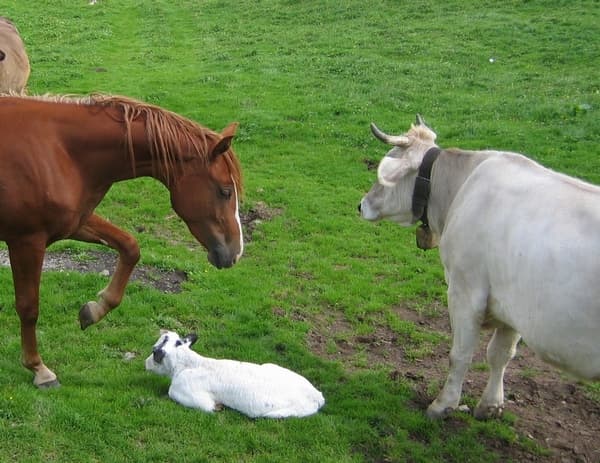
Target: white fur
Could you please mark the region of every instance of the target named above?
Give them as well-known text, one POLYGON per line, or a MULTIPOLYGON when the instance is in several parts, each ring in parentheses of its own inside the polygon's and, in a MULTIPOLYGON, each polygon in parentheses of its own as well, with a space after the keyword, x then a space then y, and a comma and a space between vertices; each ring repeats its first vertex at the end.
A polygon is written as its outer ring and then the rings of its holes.
POLYGON ((240 217, 239 208, 239 198, 237 188, 235 185, 235 180, 234 182, 232 177, 234 188, 236 204, 235 217, 239 228, 240 244, 240 251, 237 255, 235 259, 236 263, 240 259, 243 253, 244 247, 243 231, 240 217))
MULTIPOLYGON (((583 379, 600 380, 600 286, 597 279, 600 274, 600 243, 597 232, 600 228, 600 188, 545 168, 519 154, 496 151, 469 151, 452 149, 442 151, 433 166, 427 216, 431 235, 439 238, 440 255, 448 285, 448 304, 453 335, 448 377, 442 391, 428 409, 429 416, 439 417, 458 407, 464 378, 479 340, 480 328, 492 327, 495 331, 486 351, 491 375, 474 414, 484 418, 501 414, 504 400, 503 375, 521 337, 544 360, 583 379)), ((407 135, 411 142, 405 146, 396 146, 381 162, 378 181, 361 201, 361 214, 367 220, 390 218, 401 224, 409 224, 419 219, 411 214, 412 194, 419 164, 435 138, 416 133, 414 127, 407 135)))
POLYGON ((323 395, 305 378, 289 370, 273 364, 257 364, 232 360, 205 358, 189 348, 196 339, 181 338, 174 332, 165 331, 154 345, 153 353, 146 359, 145 366, 147 370, 173 378, 168 395, 175 401, 187 407, 200 409, 207 412, 219 410, 221 406, 227 406, 253 418, 260 417, 277 418, 306 416, 316 413, 325 403, 323 395), (157 364, 155 351, 165 355, 157 364))

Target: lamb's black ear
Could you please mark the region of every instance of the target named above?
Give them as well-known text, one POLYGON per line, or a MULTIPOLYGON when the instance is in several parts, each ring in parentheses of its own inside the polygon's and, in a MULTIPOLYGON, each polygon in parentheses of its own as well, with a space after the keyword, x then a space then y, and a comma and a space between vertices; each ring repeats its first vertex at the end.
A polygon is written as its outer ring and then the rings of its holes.
POLYGON ((195 333, 191 333, 187 335, 182 339, 183 343, 188 345, 189 348, 191 346, 197 341, 198 337, 195 333))

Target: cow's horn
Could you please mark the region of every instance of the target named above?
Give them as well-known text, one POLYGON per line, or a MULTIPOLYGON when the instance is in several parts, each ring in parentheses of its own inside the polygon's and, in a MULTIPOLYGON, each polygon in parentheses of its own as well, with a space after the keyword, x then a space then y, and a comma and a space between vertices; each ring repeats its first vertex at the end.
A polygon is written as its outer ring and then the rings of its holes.
POLYGON ((375 137, 385 143, 392 145, 408 145, 409 141, 408 137, 404 136, 394 136, 388 135, 383 132, 372 122, 370 126, 372 132, 375 137))

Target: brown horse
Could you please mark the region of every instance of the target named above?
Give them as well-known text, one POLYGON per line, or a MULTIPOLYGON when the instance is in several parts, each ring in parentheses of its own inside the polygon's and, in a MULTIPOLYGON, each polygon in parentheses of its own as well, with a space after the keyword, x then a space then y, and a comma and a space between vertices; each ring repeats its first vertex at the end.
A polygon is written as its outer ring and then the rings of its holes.
POLYGON ((128 279, 139 258, 139 247, 134 237, 95 214, 94 210, 114 182, 150 175, 169 188, 173 210, 184 220, 194 237, 207 249, 209 261, 218 268, 230 267, 237 262, 244 250, 238 203, 242 188, 240 165, 230 146, 238 124, 231 124, 219 134, 167 110, 123 97, 96 96, 80 97, 19 97, 5 96, 0 99, 0 240, 7 242, 15 291, 16 309, 21 321, 22 362, 35 374, 34 383, 37 387, 58 385, 56 375, 45 366, 37 350, 36 327, 39 310, 39 287, 45 248, 56 240, 71 239, 100 244, 114 248, 119 254, 116 269, 109 283, 98 295, 98 299, 83 305, 78 316, 82 329, 98 321, 121 302, 128 279))

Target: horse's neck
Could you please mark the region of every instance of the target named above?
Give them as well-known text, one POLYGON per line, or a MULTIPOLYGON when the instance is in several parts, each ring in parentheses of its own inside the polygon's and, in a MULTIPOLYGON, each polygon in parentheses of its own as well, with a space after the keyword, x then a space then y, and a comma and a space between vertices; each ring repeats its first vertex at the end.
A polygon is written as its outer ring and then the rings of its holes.
POLYGON ((108 108, 101 110, 86 108, 84 105, 82 113, 75 116, 72 121, 73 129, 64 135, 68 140, 70 155, 80 166, 82 171, 103 182, 112 183, 137 177, 148 176, 155 176, 152 165, 152 159, 143 121, 139 120, 131 122, 130 137, 127 136, 127 129, 122 116, 116 109, 108 108))

